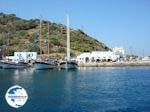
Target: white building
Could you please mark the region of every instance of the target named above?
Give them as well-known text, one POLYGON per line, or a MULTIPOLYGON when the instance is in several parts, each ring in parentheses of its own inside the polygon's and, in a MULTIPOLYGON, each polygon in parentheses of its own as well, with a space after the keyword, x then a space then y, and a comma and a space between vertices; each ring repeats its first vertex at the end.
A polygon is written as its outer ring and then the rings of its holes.
POLYGON ((30 60, 36 60, 37 58, 37 52, 16 52, 15 51, 14 56, 8 56, 10 57, 6 56, 6 60, 7 59, 14 61, 21 61, 28 62, 30 60))
POLYGON ((124 56, 125 52, 123 48, 124 47, 114 47, 112 50, 114 54, 122 56, 124 56))
POLYGON ((147 57, 143 57, 142 60, 143 61, 150 61, 150 57, 146 56, 147 57))
POLYGON ((83 53, 78 56, 77 55, 76 61, 79 63, 95 62, 106 61, 119 61, 122 56, 123 58, 124 52, 123 48, 119 48, 115 47, 117 48, 113 48, 113 51, 94 51, 90 53, 91 52, 85 53, 83 53))

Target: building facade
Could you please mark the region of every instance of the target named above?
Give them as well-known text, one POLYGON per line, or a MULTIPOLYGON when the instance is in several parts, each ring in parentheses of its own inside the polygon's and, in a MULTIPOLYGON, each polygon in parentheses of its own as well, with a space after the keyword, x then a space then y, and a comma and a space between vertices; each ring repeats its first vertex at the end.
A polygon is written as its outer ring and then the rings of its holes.
POLYGON ((37 52, 16 52, 15 51, 14 56, 6 56, 6 59, 8 59, 12 61, 21 61, 28 62, 32 60, 36 60, 37 58, 37 52))
POLYGON ((79 63, 96 62, 101 62, 108 61, 106 62, 113 61, 120 61, 120 60, 124 55, 124 50, 121 46, 120 48, 115 47, 117 48, 113 48, 112 51, 96 51, 85 53, 83 53, 78 56, 77 55, 76 61, 79 63))

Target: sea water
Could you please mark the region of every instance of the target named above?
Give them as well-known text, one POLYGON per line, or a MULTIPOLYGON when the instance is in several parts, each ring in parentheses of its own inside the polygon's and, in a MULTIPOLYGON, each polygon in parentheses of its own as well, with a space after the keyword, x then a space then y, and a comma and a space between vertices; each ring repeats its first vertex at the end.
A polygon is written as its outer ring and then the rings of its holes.
POLYGON ((60 70, 56 69, 44 70, 35 70, 31 68, 27 69, 0 69, 0 112, 150 112, 150 67, 115 67, 117 68, 109 67, 105 67, 99 68, 101 67, 89 68, 91 67, 84 68, 84 67, 77 70, 60 70), (5 96, 6 92, 10 87, 15 85, 18 85, 24 88, 28 95, 28 99, 25 105, 17 109, 10 106, 6 103, 5 96))

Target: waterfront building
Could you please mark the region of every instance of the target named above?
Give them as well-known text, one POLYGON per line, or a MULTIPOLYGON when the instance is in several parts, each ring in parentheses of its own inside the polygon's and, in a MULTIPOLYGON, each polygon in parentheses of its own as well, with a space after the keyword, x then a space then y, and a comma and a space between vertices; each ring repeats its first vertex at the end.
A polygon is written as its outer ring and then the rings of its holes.
POLYGON ((37 52, 14 52, 14 56, 6 56, 6 59, 8 59, 12 61, 21 61, 28 62, 32 60, 36 60, 37 58, 37 52))
POLYGON ((150 61, 150 57, 148 56, 146 56, 142 58, 142 61, 150 61))
POLYGON ((125 55, 125 51, 124 51, 123 47, 114 47, 112 50, 115 55, 118 55, 122 57, 125 55))
POLYGON ((99 62, 110 61, 120 61, 121 57, 122 59, 124 55, 124 49, 121 47, 116 47, 111 50, 113 51, 95 51, 79 54, 81 55, 77 56, 76 61, 79 63, 95 62, 99 62))

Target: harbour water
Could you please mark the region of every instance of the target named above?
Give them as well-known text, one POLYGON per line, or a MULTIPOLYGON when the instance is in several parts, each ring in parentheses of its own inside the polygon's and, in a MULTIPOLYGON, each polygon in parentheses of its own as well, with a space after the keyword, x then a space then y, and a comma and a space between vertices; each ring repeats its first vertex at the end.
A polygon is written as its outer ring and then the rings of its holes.
POLYGON ((83 67, 76 70, 44 70, 24 69, 20 70, 10 69, 0 69, 0 112, 149 112, 150 110, 150 67, 95 67, 91 68, 89 67, 85 68, 83 67), (5 99, 5 94, 8 88, 14 85, 18 85, 24 87, 28 94, 28 101, 23 107, 16 109, 13 108, 8 105, 5 99))

